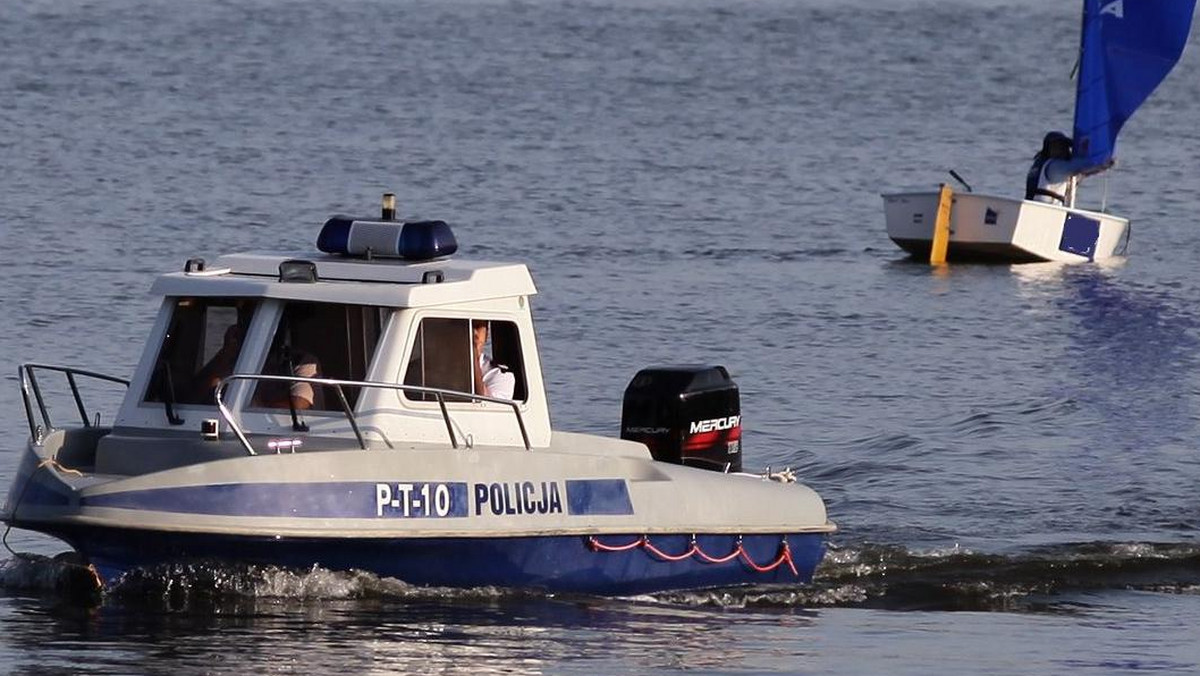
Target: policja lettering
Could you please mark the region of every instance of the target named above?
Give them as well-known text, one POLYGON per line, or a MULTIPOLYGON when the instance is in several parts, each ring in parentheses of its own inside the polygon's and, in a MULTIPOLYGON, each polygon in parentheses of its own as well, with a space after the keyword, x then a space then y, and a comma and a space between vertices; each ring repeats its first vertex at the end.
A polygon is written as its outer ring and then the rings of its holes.
POLYGON ((486 504, 493 515, 512 515, 562 513, 561 491, 557 482, 541 482, 537 484, 529 481, 505 483, 475 483, 474 490, 475 515, 481 515, 486 504))

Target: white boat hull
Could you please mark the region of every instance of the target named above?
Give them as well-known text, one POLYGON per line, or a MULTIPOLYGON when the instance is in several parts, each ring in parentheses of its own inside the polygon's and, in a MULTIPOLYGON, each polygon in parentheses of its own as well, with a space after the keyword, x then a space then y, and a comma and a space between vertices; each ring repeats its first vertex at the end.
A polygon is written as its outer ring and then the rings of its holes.
MULTIPOLYGON (((1129 220, 1108 214, 1032 201, 970 193, 954 194, 951 212, 948 259, 1011 262, 1053 261, 1073 263, 1103 260, 1123 252, 1129 230, 1129 220)), ((901 248, 917 257, 929 257, 938 207, 939 191, 883 194, 888 236, 901 248)))
POLYGON ((810 487, 745 475, 731 475, 656 461, 641 447, 620 441, 558 431, 547 449, 463 448, 313 450, 269 455, 245 455, 234 441, 189 442, 186 435, 158 439, 157 452, 181 463, 197 458, 196 443, 210 445, 211 459, 134 475, 105 474, 96 467, 94 440, 113 437, 105 428, 54 430, 40 442, 28 442, 0 521, 60 538, 74 547, 106 586, 132 570, 185 561, 215 560, 299 568, 359 569, 422 586, 538 588, 558 592, 622 595, 747 584, 796 584, 810 582, 835 526, 827 519, 823 501, 810 487))

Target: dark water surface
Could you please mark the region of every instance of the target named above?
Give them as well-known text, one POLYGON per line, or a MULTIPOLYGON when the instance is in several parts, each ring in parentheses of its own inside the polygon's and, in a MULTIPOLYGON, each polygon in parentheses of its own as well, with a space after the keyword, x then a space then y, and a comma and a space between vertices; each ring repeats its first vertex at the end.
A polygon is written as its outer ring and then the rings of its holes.
POLYGON ((1041 134, 1070 126, 1078 3, 1034 0, 849 0, 313 1, 24 0, 0 4, 0 366, 8 374, 0 390, 0 484, 7 487, 27 432, 14 375, 20 362, 63 363, 120 375, 131 373, 156 306, 146 292, 153 275, 230 250, 307 249, 329 213, 373 211, 380 192, 397 191, 402 215, 452 221, 465 257, 525 260, 541 290, 533 302, 556 428, 616 435, 624 386, 642 365, 682 361, 726 364, 741 387, 748 467, 789 466, 822 494, 841 529, 813 587, 684 594, 624 600, 548 597, 502 590, 422 591, 393 580, 320 571, 189 568, 147 571, 96 601, 74 592, 71 568, 50 561, 61 545, 15 530, 0 565, 0 672, 29 674, 770 672, 940 674, 1200 672, 1200 424, 1200 276, 1200 179, 1200 48, 1196 36, 1175 73, 1126 127, 1110 179, 1092 179, 1084 194, 1134 221, 1129 257, 1109 265, 954 266, 940 271, 907 260, 886 240, 879 192, 936 186, 953 167, 980 191, 1016 195, 1041 134))

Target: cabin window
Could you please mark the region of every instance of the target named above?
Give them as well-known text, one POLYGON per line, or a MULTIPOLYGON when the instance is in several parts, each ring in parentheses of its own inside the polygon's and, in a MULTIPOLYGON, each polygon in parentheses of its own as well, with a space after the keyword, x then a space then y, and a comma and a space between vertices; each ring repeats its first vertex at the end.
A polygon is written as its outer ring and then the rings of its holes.
POLYGON ((242 342, 258 304, 254 299, 236 298, 183 297, 175 300, 168 329, 143 401, 178 404, 213 405, 215 388, 222 378, 231 374, 241 352, 242 342))
MULTIPOLYGON (((500 320, 425 317, 420 321, 412 345, 403 384, 490 396, 525 402, 527 394, 518 328, 514 322, 500 320), (482 345, 482 359, 477 358, 476 341, 482 345)), ((410 400, 427 401, 437 398, 429 393, 406 391, 404 396, 410 400)))
MULTIPOLYGON (((288 302, 284 308, 265 359, 259 373, 264 374, 355 381, 365 380, 391 309, 369 306, 303 302, 288 302)), ((337 387, 279 381, 259 381, 251 400, 253 406, 269 408, 289 408, 291 403, 300 409, 342 411, 337 387)), ((361 387, 342 386, 343 391, 351 408, 357 402, 361 387)))

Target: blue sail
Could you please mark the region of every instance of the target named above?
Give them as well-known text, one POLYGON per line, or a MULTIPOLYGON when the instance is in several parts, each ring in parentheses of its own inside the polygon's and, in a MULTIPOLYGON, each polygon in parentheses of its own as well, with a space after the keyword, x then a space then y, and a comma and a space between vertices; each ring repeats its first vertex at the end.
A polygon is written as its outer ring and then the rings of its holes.
POLYGON ((1113 155, 1116 139, 1123 125, 1161 82, 1177 62, 1186 44, 1197 0, 1084 0, 1080 63, 1074 124, 1074 154, 1077 162, 1086 157, 1088 167, 1099 167, 1108 162, 1113 155))

